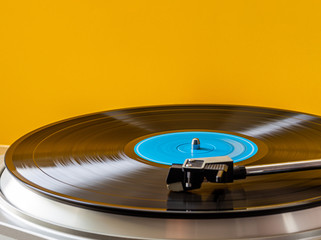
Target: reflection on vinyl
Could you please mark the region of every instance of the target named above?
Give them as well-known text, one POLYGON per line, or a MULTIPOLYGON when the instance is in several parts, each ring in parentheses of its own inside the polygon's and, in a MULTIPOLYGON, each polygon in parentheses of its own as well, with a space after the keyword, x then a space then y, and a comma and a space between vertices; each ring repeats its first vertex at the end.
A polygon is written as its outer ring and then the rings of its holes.
POLYGON ((321 170, 258 176, 226 184, 204 183, 202 188, 188 192, 169 192, 166 187, 166 179, 170 165, 174 163, 181 163, 185 159, 191 157, 230 156, 236 164, 249 166, 253 165, 288 162, 321 158, 321 118, 307 114, 282 110, 254 107, 219 105, 179 105, 125 109, 96 113, 62 121, 39 129, 21 138, 10 147, 5 158, 7 168, 18 179, 41 194, 60 200, 90 208, 121 213, 182 217, 186 215, 195 217, 199 216, 218 217, 285 211, 313 206, 321 202, 321 170), (190 142, 194 137, 200 139, 200 150, 191 149, 190 142))

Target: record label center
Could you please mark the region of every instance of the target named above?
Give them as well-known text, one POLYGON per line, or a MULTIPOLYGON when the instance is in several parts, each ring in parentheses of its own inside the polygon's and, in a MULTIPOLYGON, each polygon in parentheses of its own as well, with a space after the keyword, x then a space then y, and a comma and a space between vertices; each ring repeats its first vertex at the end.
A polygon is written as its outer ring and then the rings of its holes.
POLYGON ((158 163, 167 165, 171 165, 174 163, 178 163, 182 164, 188 158, 223 156, 228 156, 235 162, 239 162, 248 159, 257 153, 257 146, 251 141, 242 137, 224 133, 212 132, 189 131, 187 132, 180 132, 163 134, 151 137, 141 141, 135 146, 135 151, 137 155, 147 160, 158 163), (199 142, 197 147, 193 147, 192 139, 197 139, 199 142))

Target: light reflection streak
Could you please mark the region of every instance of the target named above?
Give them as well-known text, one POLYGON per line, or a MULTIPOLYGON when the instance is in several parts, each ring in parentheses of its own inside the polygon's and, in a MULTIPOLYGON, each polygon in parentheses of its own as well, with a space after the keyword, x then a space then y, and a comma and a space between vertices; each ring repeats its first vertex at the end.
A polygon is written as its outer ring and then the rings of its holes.
POLYGON ((291 117, 280 120, 275 121, 266 123, 253 128, 253 127, 247 130, 240 131, 239 133, 250 136, 254 137, 258 137, 264 135, 271 135, 276 134, 282 132, 282 129, 288 128, 292 128, 294 126, 309 121, 311 121, 316 118, 313 116, 301 114, 298 114, 291 117))
MULTIPOLYGON (((73 186, 93 187, 99 185, 104 181, 112 181, 122 182, 125 175, 138 173, 142 170, 146 170, 146 168, 151 166, 132 160, 124 154, 121 161, 105 158, 102 161, 92 161, 92 159, 88 159, 88 161, 83 161, 80 163, 70 156, 70 161, 66 161, 62 162, 58 160, 54 160, 54 165, 41 166, 41 172, 49 176, 46 180, 46 185, 53 190, 55 189, 61 191, 61 187, 65 188, 64 184, 68 184, 72 183, 73 186)), ((25 176, 30 176, 30 180, 34 182, 44 182, 43 174, 40 174, 39 169, 35 168, 25 168, 25 167, 18 170, 25 176)))

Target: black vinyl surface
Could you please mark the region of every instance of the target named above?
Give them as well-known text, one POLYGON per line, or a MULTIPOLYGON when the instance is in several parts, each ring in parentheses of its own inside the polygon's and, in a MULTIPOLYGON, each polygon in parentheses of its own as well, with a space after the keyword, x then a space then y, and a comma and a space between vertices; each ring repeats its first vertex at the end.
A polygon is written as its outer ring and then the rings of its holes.
POLYGON ((252 165, 278 163, 321 158, 321 117, 283 110, 255 107, 227 105, 178 105, 125 109, 96 113, 77 117, 49 125, 34 131, 16 141, 9 149, 5 157, 5 163, 10 172, 18 179, 40 193, 52 198, 81 206, 118 213, 181 217, 200 216, 214 217, 237 216, 294 210, 321 204, 321 170, 315 170, 250 177, 227 184, 204 183, 201 189, 183 193, 169 192, 166 187, 166 179, 168 172, 168 166, 149 163, 135 155, 132 149, 135 143, 147 136, 169 132, 198 130, 225 132, 245 137, 257 143, 260 151, 251 159, 238 163, 240 165, 252 165))

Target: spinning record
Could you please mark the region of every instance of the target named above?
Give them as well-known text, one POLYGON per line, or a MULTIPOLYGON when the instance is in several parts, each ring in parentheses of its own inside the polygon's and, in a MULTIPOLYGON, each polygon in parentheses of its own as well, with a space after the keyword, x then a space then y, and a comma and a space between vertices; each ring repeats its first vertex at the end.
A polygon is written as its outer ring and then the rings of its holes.
POLYGON ((321 117, 296 112, 258 107, 223 105, 179 105, 125 109, 96 113, 70 119, 49 125, 28 134, 17 141, 10 147, 5 157, 6 166, 16 178, 39 193, 66 202, 90 208, 119 213, 169 217, 191 217, 206 216, 210 218, 280 212, 310 207, 321 203, 321 170, 315 170, 258 176, 223 184, 204 183, 201 189, 185 192, 170 192, 166 186, 166 179, 171 164, 181 164, 188 158, 196 158, 222 156, 229 156, 235 164, 249 166, 263 164, 283 163, 321 158, 321 117), (195 139, 199 139, 199 146, 194 148, 191 143, 195 139))

